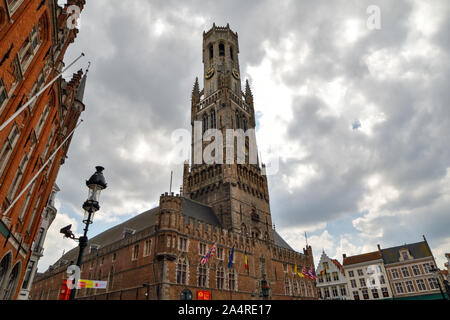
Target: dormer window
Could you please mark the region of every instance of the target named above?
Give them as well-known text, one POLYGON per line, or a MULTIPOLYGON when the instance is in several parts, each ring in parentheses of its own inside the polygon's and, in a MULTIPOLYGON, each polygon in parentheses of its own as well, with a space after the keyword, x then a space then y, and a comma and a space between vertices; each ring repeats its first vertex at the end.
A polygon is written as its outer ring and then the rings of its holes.
POLYGON ((127 228, 125 228, 122 234, 123 239, 125 239, 135 234, 136 230, 127 228))
POLYGON ((408 250, 404 250, 400 251, 401 262, 402 261, 410 260, 413 257, 411 257, 408 250))

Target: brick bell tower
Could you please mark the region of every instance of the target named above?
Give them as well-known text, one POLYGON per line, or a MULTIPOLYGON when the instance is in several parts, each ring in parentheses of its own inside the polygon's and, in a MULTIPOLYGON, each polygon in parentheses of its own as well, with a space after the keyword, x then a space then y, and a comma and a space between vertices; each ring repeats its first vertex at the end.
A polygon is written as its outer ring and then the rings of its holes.
MULTIPOLYGON (((255 129, 256 125, 253 96, 247 79, 243 93, 240 75, 238 34, 232 31, 229 26, 219 27, 214 24, 211 30, 203 33, 204 90, 200 90, 200 84, 196 78, 192 93, 191 115, 192 137, 192 149, 191 166, 187 162, 184 167, 183 184, 183 195, 195 201, 211 206, 224 227, 234 232, 247 236, 274 241, 268 191, 267 178, 263 173, 265 168, 264 164, 260 165, 256 150, 256 161, 250 161, 249 149, 253 144, 256 149, 256 143, 252 144, 249 137, 245 138, 245 149, 242 154, 245 154, 245 161, 237 161, 238 140, 233 137, 234 151, 232 155, 235 161, 231 164, 226 160, 227 154, 227 129, 240 130, 245 133, 249 129, 255 129), (196 161, 194 154, 198 147, 204 153, 206 148, 215 141, 215 137, 209 139, 201 139, 195 131, 194 123, 201 124, 201 134, 207 133, 208 129, 217 129, 222 132, 223 142, 223 161, 205 163, 204 159, 200 161, 196 161)), ((211 154, 215 157, 218 150, 213 150, 211 154)))

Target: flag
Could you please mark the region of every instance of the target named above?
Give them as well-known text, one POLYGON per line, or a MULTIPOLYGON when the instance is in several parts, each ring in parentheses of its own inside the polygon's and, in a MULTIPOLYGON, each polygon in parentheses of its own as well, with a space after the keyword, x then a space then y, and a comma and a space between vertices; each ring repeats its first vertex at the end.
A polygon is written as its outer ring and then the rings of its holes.
POLYGON ((317 278, 317 276, 314 269, 311 267, 309 272, 310 274, 313 278, 315 281, 317 278))
POLYGON ((304 275, 300 272, 298 270, 297 264, 295 264, 295 268, 294 272, 298 275, 300 276, 298 277, 304 278, 304 275))
POLYGON ((248 270, 248 258, 246 254, 245 256, 245 260, 244 258, 245 264, 245 270, 249 271, 248 270))
POLYGON ((320 275, 322 275, 326 274, 326 270, 322 270, 320 273, 320 275))
POLYGON ((234 246, 233 246, 231 251, 229 259, 228 268, 229 270, 232 266, 232 265, 234 254, 234 246))
POLYGON ((306 277, 312 280, 313 278, 312 276, 308 271, 305 265, 302 270, 302 274, 306 277))
POLYGON ((206 264, 209 258, 212 258, 210 257, 214 256, 216 249, 216 244, 214 244, 206 255, 202 257, 201 264, 206 264))

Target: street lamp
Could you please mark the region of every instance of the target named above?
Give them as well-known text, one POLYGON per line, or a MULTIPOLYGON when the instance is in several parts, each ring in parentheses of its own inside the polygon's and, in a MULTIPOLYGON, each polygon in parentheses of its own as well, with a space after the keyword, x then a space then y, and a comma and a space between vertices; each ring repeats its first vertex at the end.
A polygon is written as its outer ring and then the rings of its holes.
MULTIPOLYGON (((93 219, 95 214, 100 208, 98 201, 100 196, 101 191, 107 187, 106 181, 104 177, 102 172, 104 168, 100 166, 96 166, 96 172, 85 182, 89 190, 88 193, 88 199, 84 203, 82 207, 85 211, 84 215, 83 222, 86 225, 84 229, 84 235, 78 238, 79 244, 79 252, 77 262, 77 267, 81 268, 83 253, 88 241, 87 234, 89 225, 93 223, 93 219)), ((74 284, 73 289, 70 294, 70 300, 75 300, 75 289, 77 284, 74 284)))
POLYGON ((439 288, 442 296, 443 298, 443 300, 447 300, 441 286, 439 279, 439 269, 435 268, 434 265, 432 265, 429 271, 433 273, 434 277, 437 282, 439 288))

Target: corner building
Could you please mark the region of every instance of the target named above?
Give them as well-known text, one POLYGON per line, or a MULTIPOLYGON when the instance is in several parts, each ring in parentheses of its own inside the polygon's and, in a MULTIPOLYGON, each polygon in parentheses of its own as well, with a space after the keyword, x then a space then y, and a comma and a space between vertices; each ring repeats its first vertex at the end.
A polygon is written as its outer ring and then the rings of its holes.
MULTIPOLYGON (((85 107, 82 101, 86 77, 80 69, 68 82, 60 78, 48 88, 0 132, 0 300, 26 299, 31 285, 31 278, 37 267, 37 261, 42 254, 40 230, 46 214, 45 209, 49 203, 59 169, 66 159, 71 140, 68 136, 75 128, 79 118, 85 107), (25 189, 36 175, 38 176, 29 187, 25 189), (62 148, 58 149, 66 138, 68 138, 62 148)), ((8 0, 0 2, 0 125, 4 124, 25 104, 32 98, 64 68, 64 55, 69 45, 73 43, 78 33, 78 29, 67 27, 68 9, 69 5, 77 5, 82 11, 86 0, 68 0, 66 5, 60 7, 57 0, 8 0)))
MULTIPOLYGON (((107 290, 91 289, 77 289, 77 299, 180 299, 182 292, 189 289, 195 301, 205 290, 212 300, 246 299, 317 299, 315 281, 300 277, 294 272, 296 263, 300 271, 303 266, 314 269, 312 249, 309 245, 300 253, 293 250, 272 227, 267 178, 263 173, 264 165, 248 163, 248 150, 244 164, 194 164, 194 139, 192 164, 184 164, 182 195, 161 194, 159 207, 152 209, 102 233, 90 240, 83 261, 81 279, 108 281, 107 290), (206 264, 201 264, 202 258, 214 244, 217 248, 215 254, 206 264), (232 266, 228 268, 229 257, 234 246, 232 266)), ((204 131, 208 129, 219 129, 225 134, 225 129, 244 129, 255 128, 255 116, 252 93, 247 81, 245 92, 241 92, 238 35, 228 27, 214 26, 203 36, 204 87, 201 91, 197 78, 192 92, 191 123, 194 131, 194 121, 202 121, 204 131)), ((33 299, 57 299, 68 265, 77 258, 78 247, 66 254, 46 272, 38 275, 34 283, 32 293, 33 299)), ((209 146, 203 142, 200 150, 209 146)))

